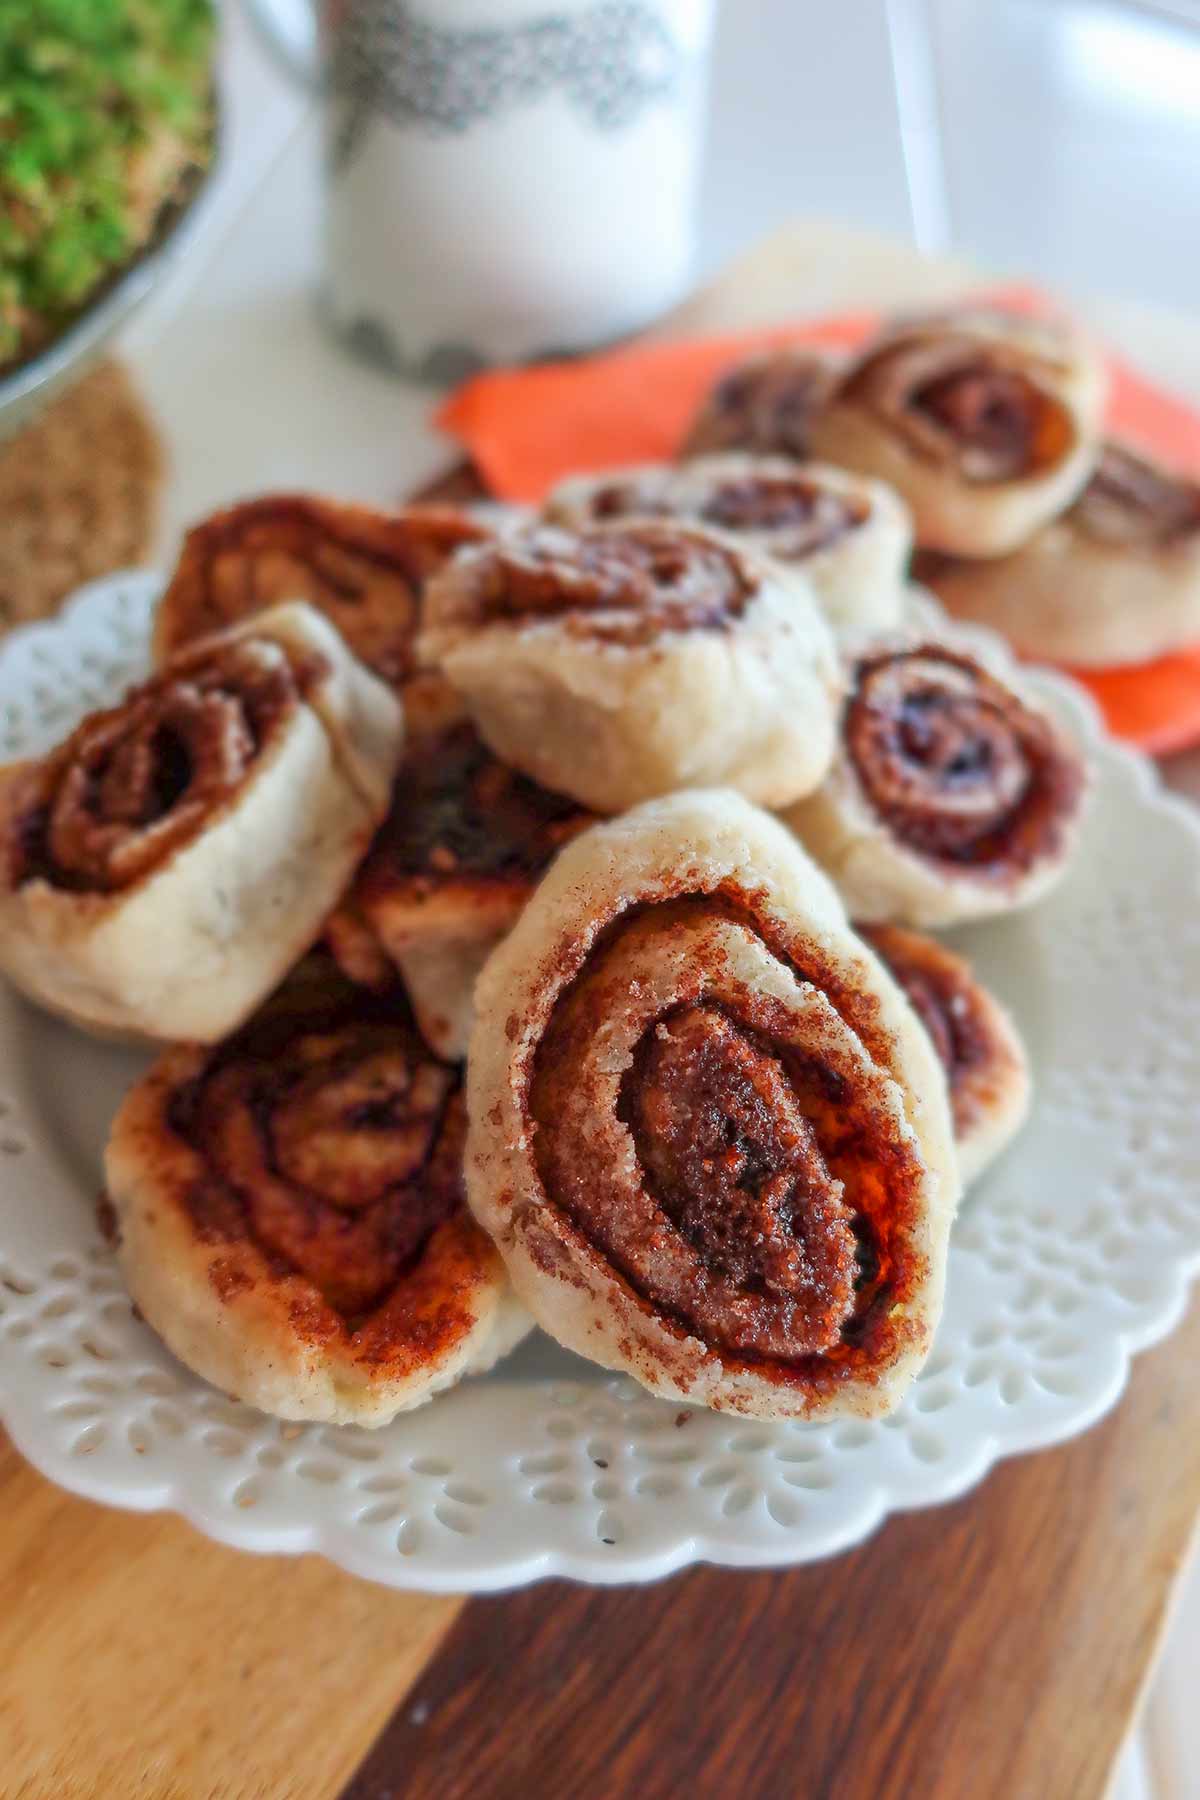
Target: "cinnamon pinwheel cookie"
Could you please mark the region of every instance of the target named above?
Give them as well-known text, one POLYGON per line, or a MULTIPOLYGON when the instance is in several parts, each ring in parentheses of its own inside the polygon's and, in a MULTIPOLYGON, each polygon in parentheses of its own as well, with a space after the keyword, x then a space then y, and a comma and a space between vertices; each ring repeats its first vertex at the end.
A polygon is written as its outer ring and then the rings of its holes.
POLYGON ((558 486, 544 508, 550 520, 577 529, 619 517, 672 517, 714 527, 756 552, 768 554, 786 576, 799 575, 806 593, 810 585, 833 628, 887 628, 899 624, 913 533, 903 502, 881 483, 812 462, 802 468, 782 459, 733 454, 695 459, 684 466, 644 465, 593 477, 576 477, 558 486))
POLYGON ((1087 776, 1079 752, 1047 714, 963 648, 911 634, 865 641, 848 654, 849 694, 842 713, 839 752, 823 786, 783 815, 806 847, 832 877, 853 917, 869 922, 889 920, 930 927, 1008 911, 1041 897, 1063 873, 1080 823, 1087 776))
POLYGON ((1026 1120, 1032 1094, 1028 1058, 1015 1024, 996 998, 977 980, 968 961, 934 939, 896 925, 862 926, 861 934, 887 965, 926 1029, 946 1073, 960 1172, 964 1185, 974 1182, 1005 1148, 1026 1120))
POLYGON ((959 1190, 944 1076, 924 1029, 882 964, 851 930, 833 888, 777 822, 727 790, 680 793, 593 828, 564 849, 481 976, 468 1067, 467 1200, 502 1252, 518 1295, 558 1341, 606 1366, 629 1372, 655 1394, 768 1418, 883 1414, 896 1406, 923 1361, 941 1310, 948 1234, 959 1190))
POLYGON ((1076 497, 1096 464, 1107 381, 1099 356, 1063 326, 988 313, 964 311, 896 323, 869 345, 844 373, 811 429, 814 455, 889 482, 911 507, 918 545, 972 558, 998 556, 1014 549, 1076 497))
POLYGON ((799 345, 752 354, 735 364, 717 381, 693 422, 679 454, 683 458, 737 450, 802 459, 809 455, 811 423, 833 389, 843 359, 836 352, 799 345))
POLYGON ((379 1426, 471 1373, 485 1371, 523 1336, 531 1323, 512 1297, 501 1260, 464 1207, 461 1176, 465 1119, 458 1075, 423 1047, 397 995, 376 998, 330 984, 323 996, 302 979, 295 994, 287 989, 242 1031, 214 1048, 169 1049, 134 1087, 117 1113, 106 1155, 107 1192, 116 1216, 120 1261, 138 1310, 184 1363, 229 1394, 283 1418, 379 1426))
POLYGON ((279 494, 253 499, 212 515, 188 532, 173 576, 157 607, 153 648, 159 660, 197 638, 229 626, 280 601, 304 600, 331 619, 356 655, 387 682, 400 682, 412 672, 421 591, 426 580, 463 544, 487 538, 491 533, 452 507, 416 506, 390 513, 305 495, 279 494))
POLYGON ((717 780, 774 805, 807 792, 821 780, 832 753, 840 676, 833 640, 814 596, 727 537, 699 527, 660 520, 628 520, 571 533, 545 524, 461 553, 427 588, 420 651, 462 695, 485 741, 499 757, 535 780, 598 811, 616 811, 657 793, 717 780))
POLYGON ((346 900, 330 922, 327 933, 334 953, 349 977, 374 985, 382 970, 399 969, 425 1039, 444 1057, 458 1061, 466 1055, 476 976, 494 945, 511 927, 559 847, 592 822, 593 815, 561 795, 542 788, 494 758, 467 721, 411 732, 388 814, 346 900))
POLYGON ((1200 641, 1200 483, 1155 462, 1127 444, 1106 442, 1094 473, 1074 505, 1006 558, 979 563, 930 555, 921 571, 954 616, 991 626, 1010 640, 1024 655, 1088 668, 1140 663, 1200 641))
POLYGON ((302 603, 277 608, 181 652, 116 706, 90 716, 46 758, 0 769, 0 967, 29 997, 83 1026, 110 1034, 211 1042, 238 1025, 312 942, 347 884, 387 807, 402 737, 402 712, 396 696, 355 660, 331 625, 302 603))

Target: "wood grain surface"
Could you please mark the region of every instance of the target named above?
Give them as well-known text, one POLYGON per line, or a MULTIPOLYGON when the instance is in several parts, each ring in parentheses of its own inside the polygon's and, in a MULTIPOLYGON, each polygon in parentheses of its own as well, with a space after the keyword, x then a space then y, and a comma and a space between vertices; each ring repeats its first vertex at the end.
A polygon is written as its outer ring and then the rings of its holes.
POLYGON ((1200 1480, 1200 1412, 1194 1372, 1200 1355, 1200 1312, 1181 1333, 1139 1362, 1124 1402, 1101 1426, 1063 1449, 1005 1463, 962 1502, 894 1519, 865 1546, 830 1562, 774 1575, 700 1569, 649 1589, 592 1590, 560 1583, 469 1605, 346 1792, 345 1800, 440 1800, 448 1794, 659 1800, 801 1796, 806 1800, 1099 1800, 1133 1713, 1193 1531, 1200 1480))
POLYGON ((1126 1398, 1103 1424, 1066 1447, 1004 1464, 963 1502, 891 1520, 864 1548, 806 1569, 766 1574, 700 1569, 648 1588, 591 1590, 559 1582, 469 1603, 376 1590, 312 1559, 253 1558, 206 1543, 176 1518, 109 1513, 54 1490, 6 1448, 0 1450, 0 1797, 9 1800, 444 1800, 469 1793, 495 1800, 695 1800, 795 1796, 817 1800, 1100 1800, 1144 1683, 1193 1529, 1200 1483, 1200 1311, 1183 1330, 1137 1362, 1126 1398))
MULTIPOLYGON (((1200 1311, 1174 1337, 1138 1360, 1116 1412, 1071 1445, 1004 1464, 958 1504, 893 1519, 864 1547, 827 1563, 770 1575, 699 1569, 646 1589, 590 1590, 559 1583, 466 1603, 376 1590, 312 1559, 252 1558, 207 1543, 177 1518, 110 1513, 52 1489, 0 1441, 0 1800, 459 1800, 626 1800, 758 1800, 1101 1800, 1151 1666, 1200 1502, 1200 1311)), ((704 330, 884 296, 904 304, 940 297, 962 282, 963 267, 923 265, 908 249, 818 227, 785 235, 692 304, 676 324, 704 330)), ((1200 392, 1200 333, 1176 326, 1130 332, 1145 360, 1200 392)), ((1200 799, 1200 754, 1174 761, 1170 781, 1200 799)))
POLYGON ((346 1576, 317 1559, 258 1558, 207 1542, 177 1517, 110 1512, 64 1493, 35 1474, 0 1436, 0 1797, 4 1800, 322 1800, 338 1792, 457 1614, 459 1600, 393 1594, 346 1576))

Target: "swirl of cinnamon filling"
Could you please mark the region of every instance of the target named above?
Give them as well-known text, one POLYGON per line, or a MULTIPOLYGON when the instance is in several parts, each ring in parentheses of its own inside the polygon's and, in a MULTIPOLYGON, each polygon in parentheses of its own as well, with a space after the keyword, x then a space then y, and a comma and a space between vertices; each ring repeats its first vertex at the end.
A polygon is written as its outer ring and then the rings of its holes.
POLYGON ((998 345, 987 346, 969 336, 957 334, 949 324, 934 336, 899 334, 865 356, 842 387, 841 394, 892 425, 917 457, 933 463, 952 463, 969 484, 997 484, 1023 478, 1054 466, 1075 446, 1076 432, 1069 409, 1038 377, 1038 366, 1030 359, 1022 367, 998 345))
POLYGON ((1057 850, 1082 792, 1083 770, 1048 721, 966 655, 937 644, 869 655, 858 662, 844 724, 845 750, 871 806, 898 840, 915 853, 979 871, 1016 875, 1057 850))
POLYGON ((716 484, 710 498, 701 506, 700 515, 706 522, 736 532, 772 532, 774 554, 797 559, 822 549, 864 521, 870 510, 865 500, 836 494, 799 475, 793 477, 751 476, 716 484))
POLYGON ((945 1073, 961 1177, 965 1183, 975 1180, 1013 1138, 1027 1116, 1031 1093, 1031 1076, 1027 1055, 1017 1026, 997 1000, 976 977, 968 961, 937 940, 896 925, 859 926, 860 933, 888 967, 924 1027, 945 1073))
POLYGON ((460 721, 440 733, 412 740, 401 765, 390 812, 379 832, 355 889, 360 902, 384 896, 402 884, 423 901, 453 885, 479 883, 510 883, 527 892, 561 845, 591 822, 593 816, 568 798, 539 786, 492 755, 469 722, 460 721))
POLYGON ((306 682, 320 671, 300 666, 278 644, 254 637, 181 659, 133 692, 118 706, 87 718, 64 744, 31 772, 31 794, 18 822, 15 845, 14 885, 41 878, 58 888, 83 893, 114 893, 139 880, 200 833, 218 810, 235 795, 270 742, 281 732, 303 699, 306 682))
POLYGON ((422 586, 461 545, 488 537, 486 530, 451 508, 413 507, 389 514, 301 495, 272 495, 249 501, 213 515, 188 532, 177 568, 159 604, 155 626, 155 651, 160 659, 186 643, 226 627, 278 602, 302 598, 330 618, 356 655, 386 681, 400 681, 412 674, 422 586))
POLYGON ((1200 484, 1175 474, 1135 453, 1127 446, 1108 441, 1103 447, 1095 472, 1069 514, 1072 523, 1092 537, 1113 545, 1135 544, 1158 548, 1173 546, 1200 532, 1200 484))
POLYGON ((864 496, 838 490, 802 474, 713 472, 708 478, 701 464, 685 472, 663 471, 595 487, 587 503, 596 521, 632 516, 690 518, 736 535, 746 534, 765 539, 773 557, 798 562, 827 548, 863 524, 870 517, 871 506, 864 496))
POLYGON ((794 346, 757 355, 737 364, 718 380, 692 425, 679 455, 689 458, 727 450, 743 450, 803 459, 809 454, 810 424, 832 388, 837 363, 828 352, 794 346))
POLYGON ((799 968, 749 896, 731 891, 648 906, 617 920, 593 949, 559 1000, 538 1048, 528 1101, 544 1192, 646 1303, 723 1355, 770 1367, 781 1380, 816 1388, 883 1361, 904 1331, 904 1303, 925 1271, 907 1236, 917 1178, 917 1154, 886 1094, 886 1077, 863 1054, 849 1021, 872 1033, 870 1001, 851 993, 811 946, 799 968), (777 971, 782 966, 813 987, 782 998, 777 971))
POLYGON ((506 624, 521 627, 552 619, 573 636, 632 646, 649 644, 664 632, 721 631, 742 614, 756 591, 755 582, 733 549, 677 524, 641 523, 577 533, 546 526, 478 551, 459 567, 461 577, 455 614, 444 614, 440 623, 506 624))
POLYGON ((592 822, 593 814, 512 770, 488 751, 470 724, 463 722, 411 739, 394 790, 392 806, 343 905, 327 923, 327 941, 345 974, 368 987, 388 983, 399 968, 424 1037, 448 1061, 466 1055, 474 980, 491 946, 512 924, 559 847, 592 822))
POLYGON ((224 1391, 281 1417, 381 1425, 469 1373, 488 1368, 528 1330, 528 1319, 512 1301, 500 1257, 465 1208, 462 1177, 465 1110, 458 1074, 435 1059, 418 1037, 398 991, 370 998, 341 984, 325 958, 305 960, 250 1023, 212 1049, 184 1045, 166 1051, 129 1091, 114 1122, 105 1156, 106 1183, 123 1270, 138 1310, 181 1360, 224 1391))
POLYGON ((679 792, 596 826, 564 848, 480 978, 469 1071, 468 1202, 503 1254, 519 1298, 562 1344, 638 1377, 652 1392, 764 1417, 883 1412, 894 1406, 919 1367, 941 1307, 947 1237, 959 1187, 944 1085, 932 1048, 909 1007, 849 927, 834 890, 779 823, 726 790, 679 792))
POLYGON ((350 1331, 384 1335, 390 1323, 376 1316, 417 1261, 434 1228, 461 1208, 461 1159, 464 1119, 457 1074, 428 1055, 402 1017, 355 997, 353 1014, 305 1019, 266 1016, 210 1058, 193 1080, 174 1094, 170 1125, 201 1157, 205 1171, 185 1196, 195 1230, 206 1242, 252 1243, 277 1273, 300 1274, 350 1331))
POLYGON ((946 1074, 956 1135, 960 1139, 976 1124, 981 1103, 981 1082, 997 1053, 995 1029, 983 993, 965 961, 932 939, 893 925, 860 926, 860 933, 884 960, 923 1023, 946 1074))

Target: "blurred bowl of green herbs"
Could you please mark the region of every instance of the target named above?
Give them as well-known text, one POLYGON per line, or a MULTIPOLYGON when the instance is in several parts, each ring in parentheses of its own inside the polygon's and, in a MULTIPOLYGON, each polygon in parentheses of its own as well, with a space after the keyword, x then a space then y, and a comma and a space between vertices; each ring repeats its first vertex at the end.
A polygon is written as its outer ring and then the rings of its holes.
POLYGON ((213 76, 215 22, 211 0, 0 0, 0 439, 12 434, 39 406, 80 374, 154 288, 192 235, 214 153, 217 126, 213 76))

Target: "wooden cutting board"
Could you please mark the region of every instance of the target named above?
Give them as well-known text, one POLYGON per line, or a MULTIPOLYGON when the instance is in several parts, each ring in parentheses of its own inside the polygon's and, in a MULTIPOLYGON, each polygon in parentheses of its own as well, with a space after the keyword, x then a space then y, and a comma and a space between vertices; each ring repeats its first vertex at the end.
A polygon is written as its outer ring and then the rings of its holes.
MULTIPOLYGON (((249 1558, 207 1542, 174 1517, 112 1514, 52 1489, 0 1439, 0 1800, 395 1800, 399 1796, 533 1800, 657 1797, 834 1800, 1099 1800, 1138 1704, 1200 1507, 1200 1313, 1137 1363, 1126 1396, 1109 1419, 1069 1446, 1003 1465, 960 1503, 891 1520, 868 1544, 831 1562, 775 1575, 698 1569, 647 1589, 591 1590, 560 1583, 469 1602, 376 1590, 313 1559, 249 1558)), ((675 324, 702 331, 857 303, 906 304, 951 296, 970 275, 962 266, 923 264, 908 248, 818 225, 787 232, 682 310, 675 324)), ((1200 396, 1200 327, 1128 308, 1089 308, 1099 325, 1152 372, 1200 396)), ((1171 779, 1200 798, 1200 756, 1178 759, 1171 779)))

